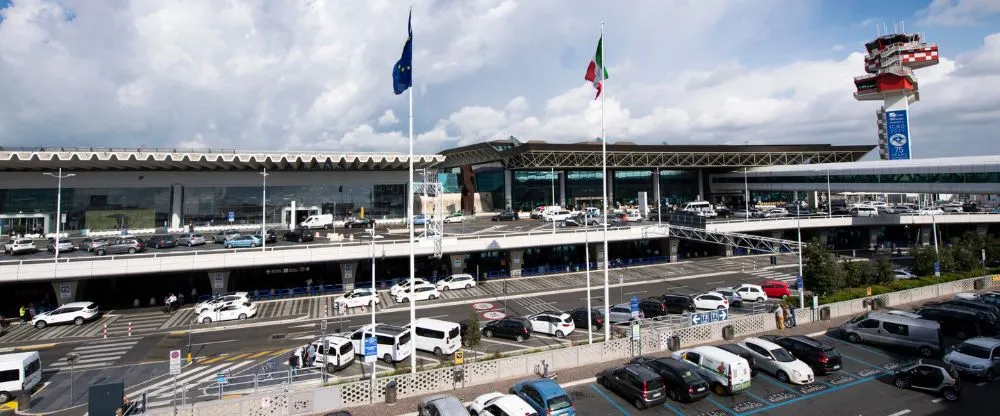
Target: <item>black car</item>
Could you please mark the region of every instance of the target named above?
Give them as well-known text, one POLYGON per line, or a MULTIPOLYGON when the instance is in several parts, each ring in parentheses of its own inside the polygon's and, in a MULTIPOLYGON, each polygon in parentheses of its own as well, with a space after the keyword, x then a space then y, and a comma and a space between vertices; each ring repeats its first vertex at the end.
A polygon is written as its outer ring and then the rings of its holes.
POLYGON ((606 369, 597 375, 597 382, 607 389, 619 394, 622 398, 632 403, 636 408, 641 410, 646 408, 663 404, 666 399, 662 377, 644 365, 636 364, 628 364, 623 366, 606 369))
POLYGON ((960 339, 964 339, 981 334, 992 328, 992 323, 989 319, 986 313, 960 308, 943 305, 933 305, 919 308, 913 311, 924 319, 930 320, 938 322, 943 333, 953 335, 960 339))
POLYGON ((928 305, 932 304, 939 305, 948 305, 960 308, 964 308, 986 313, 991 314, 995 322, 1000 315, 1000 309, 995 305, 975 300, 961 299, 955 299, 936 303, 929 303, 928 305))
POLYGON ((284 239, 287 241, 305 242, 314 241, 314 234, 308 230, 299 228, 297 229, 291 230, 284 235, 284 239))
POLYGON ((491 221, 518 221, 518 214, 512 211, 503 211, 496 214, 491 217, 491 221))
POLYGON ((267 243, 276 243, 277 241, 277 234, 275 230, 273 229, 267 229, 264 236, 264 242, 267 243))
POLYGON ((482 335, 488 338, 499 337, 512 339, 518 342, 522 342, 530 337, 532 332, 532 325, 527 319, 520 317, 506 317, 499 320, 488 322, 482 330, 482 335))
POLYGON ((171 248, 177 246, 177 240, 173 236, 169 235, 155 235, 146 240, 145 244, 147 247, 151 247, 159 249, 162 248, 171 248))
POLYGON ((901 367, 894 372, 893 384, 899 388, 933 392, 940 394, 948 401, 957 401, 960 397, 962 385, 958 372, 950 365, 934 360, 921 359, 901 367))
POLYGON ((715 210, 717 217, 724 218, 728 218, 732 216, 733 212, 732 210, 727 207, 719 205, 715 210))
POLYGON ((773 342, 789 351, 794 357, 802 361, 811 367, 815 373, 820 375, 829 374, 842 368, 842 358, 839 352, 832 346, 803 335, 796 335, 783 337, 772 335, 764 335, 759 338, 773 342))
POLYGON ((751 370, 751 377, 755 377, 759 371, 753 356, 750 351, 743 347, 733 343, 728 344, 714 345, 717 347, 740 357, 746 360, 750 366, 751 370))
MULTIPOLYGON (((585 328, 588 326, 587 321, 587 310, 585 307, 581 307, 569 312, 569 314, 574 322, 576 328, 585 328)), ((590 326, 592 331, 598 331, 603 328, 604 322, 604 316, 602 311, 597 308, 591 308, 591 319, 590 326)))
POLYGON ((653 318, 667 315, 668 313, 666 302, 661 298, 649 298, 640 300, 639 307, 645 318, 653 318))
POLYGON ((668 313, 681 314, 686 312, 695 310, 693 300, 690 296, 667 292, 659 298, 664 302, 668 313))
POLYGON ((350 229, 357 228, 375 228, 376 224, 375 220, 371 218, 353 218, 345 221, 345 227, 350 229))
POLYGON ((656 373, 662 378, 667 397, 675 401, 686 402, 694 402, 702 399, 710 394, 710 383, 693 371, 686 365, 672 358, 662 358, 654 359, 640 356, 632 359, 630 363, 643 365, 656 373))

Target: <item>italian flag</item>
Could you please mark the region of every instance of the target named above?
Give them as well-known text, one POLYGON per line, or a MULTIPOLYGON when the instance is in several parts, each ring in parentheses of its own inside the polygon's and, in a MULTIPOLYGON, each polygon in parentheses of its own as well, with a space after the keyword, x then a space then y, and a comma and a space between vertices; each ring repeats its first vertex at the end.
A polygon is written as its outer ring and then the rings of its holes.
POLYGON ((588 81, 592 82, 594 87, 597 91, 595 99, 599 98, 603 88, 603 81, 609 78, 608 73, 602 62, 603 55, 602 51, 603 41, 603 34, 599 40, 599 41, 594 58, 590 61, 585 78, 588 81))

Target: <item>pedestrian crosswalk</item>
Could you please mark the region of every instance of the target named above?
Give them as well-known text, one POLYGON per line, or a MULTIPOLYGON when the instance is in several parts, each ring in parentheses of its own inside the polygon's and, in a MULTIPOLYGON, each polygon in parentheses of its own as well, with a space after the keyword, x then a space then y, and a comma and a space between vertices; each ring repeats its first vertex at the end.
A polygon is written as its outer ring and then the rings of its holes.
POLYGON ((795 283, 797 279, 796 275, 768 268, 769 269, 759 269, 747 271, 746 273, 761 278, 761 280, 775 280, 785 282, 790 284, 795 283))
POLYGON ((140 340, 139 338, 129 339, 101 340, 82 344, 78 346, 57 361, 47 364, 46 370, 57 372, 69 369, 76 370, 81 370, 111 366, 133 348, 140 340), (77 357, 77 360, 71 365, 69 361, 69 357, 77 357))
POLYGON ((102 335, 103 326, 114 321, 118 317, 110 316, 102 316, 100 319, 78 326, 72 324, 60 325, 51 325, 40 329, 27 324, 19 325, 13 325, 8 331, 0 340, 4 342, 35 341, 58 340, 73 338, 87 338, 102 335))
POLYGON ((558 310, 553 302, 546 301, 538 297, 530 296, 511 300, 511 302, 515 307, 511 311, 520 315, 530 315, 552 310, 558 310))
POLYGON ((217 382, 218 374, 222 373, 229 377, 236 375, 241 371, 249 368, 256 360, 243 360, 232 362, 224 362, 206 365, 191 365, 184 367, 179 375, 175 377, 167 377, 147 386, 143 386, 139 393, 146 392, 147 407, 152 408, 166 406, 175 401, 179 405, 183 399, 201 396, 204 389, 213 385, 217 382))

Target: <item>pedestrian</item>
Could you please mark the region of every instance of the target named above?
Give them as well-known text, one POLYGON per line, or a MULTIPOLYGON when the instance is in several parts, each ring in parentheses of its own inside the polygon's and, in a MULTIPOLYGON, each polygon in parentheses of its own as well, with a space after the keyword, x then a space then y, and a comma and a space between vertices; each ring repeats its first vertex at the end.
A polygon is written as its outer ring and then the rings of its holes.
POLYGON ((299 357, 297 353, 293 353, 289 358, 289 364, 293 376, 297 374, 297 370, 299 366, 299 357))
POLYGON ((776 325, 777 329, 784 329, 784 314, 782 306, 781 307, 780 303, 775 311, 775 315, 776 325))
POLYGON ((191 294, 191 298, 192 302, 196 302, 198 298, 198 292, 196 288, 197 287, 192 287, 190 294, 191 294))
POLYGON ((314 364, 317 358, 317 345, 315 344, 311 344, 309 348, 309 359, 308 363, 309 367, 313 367, 314 364))
POLYGON ((795 325, 794 324, 794 320, 790 319, 789 319, 791 311, 790 310, 790 306, 784 305, 782 306, 783 314, 783 322, 785 326, 790 328, 795 325))
POLYGON ((27 309, 23 304, 20 308, 19 312, 19 316, 21 321, 21 324, 25 324, 28 322, 27 315, 27 309))

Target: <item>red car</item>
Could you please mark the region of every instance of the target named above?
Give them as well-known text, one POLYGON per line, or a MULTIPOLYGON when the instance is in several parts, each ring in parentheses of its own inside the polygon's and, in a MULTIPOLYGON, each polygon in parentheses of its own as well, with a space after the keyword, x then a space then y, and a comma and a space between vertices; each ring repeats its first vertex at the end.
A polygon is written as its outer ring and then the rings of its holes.
POLYGON ((791 292, 789 287, 787 283, 780 281, 764 281, 761 285, 765 293, 768 297, 775 298, 782 298, 786 296, 790 296, 791 292))

